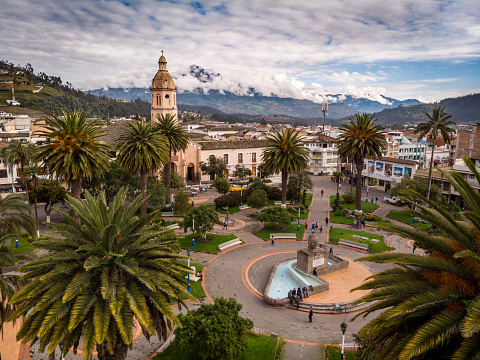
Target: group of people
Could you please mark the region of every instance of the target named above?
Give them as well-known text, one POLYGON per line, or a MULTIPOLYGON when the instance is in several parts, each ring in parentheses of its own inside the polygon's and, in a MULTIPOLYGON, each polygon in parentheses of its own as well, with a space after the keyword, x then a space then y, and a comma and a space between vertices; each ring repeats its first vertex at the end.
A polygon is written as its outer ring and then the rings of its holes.
POLYGON ((305 285, 302 290, 299 286, 298 289, 289 290, 288 294, 288 298, 290 299, 290 303, 292 304, 295 302, 298 310, 299 306, 299 302, 303 300, 304 299, 309 297, 308 293, 308 289, 305 285))
MULTIPOLYGON (((323 231, 323 226, 319 226, 318 222, 312 221, 311 225, 312 233, 316 232, 315 231, 315 230, 319 230, 321 234, 323 231)), ((305 224, 305 230, 307 230, 309 225, 308 221, 305 221, 304 226, 305 224)), ((327 216, 325 219, 326 226, 328 226, 328 224, 329 220, 327 216)))

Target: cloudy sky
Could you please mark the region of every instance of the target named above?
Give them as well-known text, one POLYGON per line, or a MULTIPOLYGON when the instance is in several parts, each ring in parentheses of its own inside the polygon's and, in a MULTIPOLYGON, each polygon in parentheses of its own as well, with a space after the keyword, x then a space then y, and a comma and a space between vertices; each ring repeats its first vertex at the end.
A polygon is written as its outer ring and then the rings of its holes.
POLYGON ((416 98, 423 101, 431 101, 480 91, 480 0, 283 0, 173 1, 133 0, 118 1, 62 0, 2 0, 0 15, 0 57, 16 64, 31 63, 35 71, 57 76, 83 90, 110 87, 148 87, 158 67, 157 61, 163 49, 168 62, 168 69, 174 77, 179 91, 203 87, 244 93, 251 87, 265 95, 308 99, 320 102, 329 94, 341 93, 377 99, 382 95, 399 99, 416 98), (193 63, 218 75, 212 83, 203 83, 191 76, 183 76, 193 63))

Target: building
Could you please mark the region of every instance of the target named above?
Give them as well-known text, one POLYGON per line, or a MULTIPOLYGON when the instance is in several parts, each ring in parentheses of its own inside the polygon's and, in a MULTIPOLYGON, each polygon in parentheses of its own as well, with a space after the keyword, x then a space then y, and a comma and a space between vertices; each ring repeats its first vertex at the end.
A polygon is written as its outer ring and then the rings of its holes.
POLYGON ((416 175, 419 165, 417 160, 410 160, 386 157, 375 160, 371 160, 369 159, 364 162, 364 170, 362 173, 363 178, 362 181, 362 185, 377 186, 381 186, 385 189, 390 189, 393 184, 400 181, 403 177, 412 178, 416 175), (369 179, 367 183, 365 179, 369 179))
POLYGON ((308 171, 313 175, 322 175, 327 174, 332 175, 337 169, 339 160, 338 153, 336 146, 336 139, 326 135, 319 135, 305 143, 305 147, 309 150, 309 164, 308 171))
POLYGON ((466 156, 470 158, 480 155, 480 123, 475 123, 470 130, 462 129, 458 129, 457 134, 456 144, 455 159, 460 159, 466 156))
POLYGON ((163 55, 163 50, 162 55, 158 61, 159 69, 152 81, 152 85, 150 89, 151 93, 151 117, 152 121, 156 121, 157 117, 168 114, 175 116, 175 118, 178 122, 178 112, 176 98, 177 89, 172 78, 167 70, 167 63, 166 59, 163 55))

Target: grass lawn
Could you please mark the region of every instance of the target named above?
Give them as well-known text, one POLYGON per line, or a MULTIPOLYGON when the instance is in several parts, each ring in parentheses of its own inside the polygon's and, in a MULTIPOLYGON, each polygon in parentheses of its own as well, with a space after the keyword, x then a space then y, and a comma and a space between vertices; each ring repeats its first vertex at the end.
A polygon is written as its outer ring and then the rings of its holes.
MULTIPOLYGON (((328 359, 331 360, 340 360, 341 358, 341 350, 338 349, 333 347, 328 347, 328 359)), ((346 352, 344 353, 346 360, 354 360, 358 359, 358 358, 355 352, 346 352)))
POLYGON ((192 247, 192 234, 190 234, 184 237, 183 237, 178 240, 182 249, 189 249, 213 253, 219 253, 218 245, 228 241, 236 238, 236 235, 229 235, 207 234, 214 237, 213 241, 206 243, 201 243, 197 241, 195 247, 192 247))
MULTIPOLYGON (((260 337, 250 333, 246 335, 249 344, 249 348, 238 355, 237 360, 274 359, 275 351, 277 344, 277 340, 267 336, 260 337)), ((181 348, 177 341, 175 339, 170 346, 162 353, 154 357, 153 360, 171 360, 194 359, 198 358, 193 356, 192 352, 194 349, 181 348)), ((281 359, 280 355, 282 348, 282 341, 280 341, 275 359, 281 359)))
POLYGON ((349 224, 349 225, 354 223, 353 222, 356 220, 341 216, 336 216, 334 213, 334 211, 330 211, 330 222, 332 223, 349 224))
MULTIPOLYGON (((206 296, 205 295, 205 294, 200 280, 199 280, 195 282, 191 281, 190 283, 191 289, 191 294, 197 298, 206 296)), ((190 263, 191 266, 195 266, 196 271, 202 272, 203 267, 205 267, 203 265, 190 263)), ((182 275, 185 280, 186 281, 187 272, 182 272, 182 275)), ((186 298, 182 294, 181 298, 182 300, 186 300, 186 298)), ((195 258, 194 254, 190 254, 192 258, 195 258)), ((175 298, 173 301, 176 302, 175 298)), ((183 263, 187 264, 186 262, 183 263)))
MULTIPOLYGON (((374 211, 380 207, 380 205, 369 202, 367 204, 367 202, 363 200, 361 201, 362 207, 362 211, 365 212, 370 213, 374 211)), ((355 209, 355 204, 345 204, 342 196, 340 196, 340 206, 346 209, 353 210, 355 209)), ((330 198, 330 206, 333 206, 335 199, 336 195, 331 195, 330 198)))
POLYGON ((11 254, 15 261, 16 262, 20 261, 22 258, 37 249, 33 244, 26 240, 19 238, 20 245, 17 249, 15 245, 15 241, 16 240, 12 241, 11 250, 11 254))
MULTIPOLYGON (((370 253, 380 253, 386 251, 392 250, 395 248, 390 247, 383 242, 383 236, 366 232, 355 230, 346 229, 338 228, 333 228, 330 233, 330 243, 337 244, 340 238, 351 241, 360 242, 360 240, 351 235, 358 235, 367 237, 371 239, 377 239, 381 241, 375 243, 371 243, 369 250, 370 253)), ((365 243, 365 240, 362 241, 365 243)))
POLYGON ((304 226, 301 222, 300 227, 300 231, 297 231, 297 224, 291 223, 293 224, 289 224, 288 229, 287 231, 280 231, 274 227, 280 226, 276 223, 266 223, 264 228, 263 229, 258 231, 254 231, 253 233, 261 238, 266 241, 270 241, 270 233, 295 233, 297 237, 297 240, 302 240, 304 231, 304 226))
POLYGON ((402 222, 406 224, 418 227, 419 229, 424 231, 428 231, 430 224, 420 223, 413 223, 413 217, 400 211, 396 210, 392 210, 386 214, 386 217, 392 219, 402 222))

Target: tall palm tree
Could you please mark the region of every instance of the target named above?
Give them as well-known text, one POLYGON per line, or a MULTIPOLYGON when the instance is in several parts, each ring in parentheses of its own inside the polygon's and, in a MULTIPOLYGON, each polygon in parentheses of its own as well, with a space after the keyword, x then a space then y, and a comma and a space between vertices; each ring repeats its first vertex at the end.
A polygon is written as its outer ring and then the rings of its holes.
POLYGON ((356 166, 356 177, 355 181, 356 187, 356 212, 361 214, 362 184, 362 177, 364 158, 381 158, 383 149, 386 145, 385 135, 381 132, 385 129, 376 123, 378 119, 373 119, 374 115, 357 113, 354 117, 352 116, 349 117, 349 123, 342 124, 340 128, 342 132, 337 141, 337 145, 339 157, 352 159, 356 166))
POLYGON ((296 193, 297 200, 300 205, 302 198, 302 192, 305 190, 309 190, 313 188, 313 183, 308 172, 304 171, 299 172, 301 173, 290 175, 288 183, 289 192, 296 193))
POLYGON ((157 127, 162 135, 164 135, 168 141, 169 150, 169 159, 165 166, 164 170, 164 174, 166 187, 170 190, 170 180, 172 164, 171 155, 172 157, 172 152, 176 152, 187 149, 189 142, 189 134, 176 122, 175 115, 167 114, 165 115, 157 115, 158 122, 157 127))
MULTIPOLYGON (((444 174, 466 202, 468 210, 462 213, 463 220, 455 220, 453 214, 439 204, 416 193, 427 205, 417 205, 418 211, 410 210, 404 211, 408 214, 422 218, 440 230, 440 232, 428 233, 409 227, 392 224, 379 226, 384 229, 394 232, 406 238, 415 240, 416 247, 427 250, 427 256, 421 256, 396 252, 365 257, 357 260, 393 264, 398 266, 369 277, 370 281, 356 289, 375 289, 358 302, 378 301, 375 305, 362 312, 363 316, 378 310, 385 311, 361 329, 359 334, 366 342, 365 352, 374 347, 381 348, 378 359, 452 359, 463 360, 480 358, 480 195, 460 174, 453 172, 449 174, 444 174)), ((464 161, 480 183, 480 174, 468 158, 464 161)))
MULTIPOLYGON (((13 167, 20 167, 19 177, 24 185, 26 186, 26 178, 24 170, 31 162, 36 148, 34 144, 30 143, 24 139, 16 139, 9 142, 8 145, 1 150, 0 155, 3 159, 7 167, 13 176, 13 167)), ((28 188, 27 190, 27 200, 28 198, 28 188)), ((12 180, 12 188, 14 182, 12 180)))
POLYGON ((72 346, 75 352, 82 336, 84 359, 90 360, 95 347, 101 360, 121 360, 127 357, 128 347, 133 344, 133 333, 134 317, 138 320, 147 339, 155 335, 165 339, 168 329, 178 322, 171 306, 171 298, 178 299, 183 295, 190 299, 186 282, 181 272, 187 270, 186 266, 179 264, 175 259, 187 257, 176 254, 177 243, 176 236, 170 232, 157 229, 151 222, 159 214, 155 211, 141 219, 135 215, 144 200, 139 196, 126 209, 124 203, 128 192, 123 187, 115 197, 111 206, 107 208, 105 193, 101 192, 96 200, 86 191, 86 204, 78 199, 68 196, 68 202, 77 216, 78 221, 67 213, 57 210, 63 217, 63 222, 50 224, 63 238, 36 241, 35 245, 53 252, 21 267, 22 279, 32 282, 15 294, 10 303, 18 307, 11 316, 13 320, 25 315, 25 320, 17 336, 18 341, 40 341, 40 352, 47 348, 49 353, 53 353, 60 341, 64 341, 64 356, 72 346))
POLYGON ((426 199, 429 199, 430 195, 431 181, 434 158, 434 153, 439 131, 445 142, 445 143, 450 144, 455 130, 450 126, 456 125, 455 121, 448 120, 453 116, 444 111, 445 107, 438 107, 434 107, 433 111, 431 115, 426 112, 423 113, 427 116, 427 122, 418 124, 414 132, 419 134, 419 139, 429 136, 433 137, 433 142, 429 170, 426 199))
POLYGON ((140 184, 142 199, 145 200, 142 204, 141 209, 141 216, 144 217, 147 213, 147 203, 146 199, 147 195, 147 186, 148 174, 158 169, 169 161, 169 144, 167 139, 160 132, 156 125, 150 122, 125 123, 126 128, 122 135, 117 139, 117 146, 119 150, 117 157, 118 164, 134 174, 140 173, 140 184))
POLYGON ((62 110, 62 117, 55 115, 51 118, 46 118, 46 123, 45 130, 39 132, 39 136, 47 137, 47 142, 40 146, 36 154, 36 160, 42 162, 41 167, 46 171, 59 177, 64 177, 70 186, 72 196, 79 198, 81 189, 81 180, 84 178, 89 178, 94 174, 102 173, 108 168, 110 147, 99 140, 105 133, 102 123, 97 120, 87 121, 87 111, 71 110, 62 110))
POLYGON ((282 207, 286 207, 287 184, 288 176, 291 174, 300 172, 308 167, 308 151, 304 146, 304 137, 300 135, 292 129, 282 129, 282 132, 276 132, 267 137, 267 142, 266 147, 262 152, 262 160, 265 170, 269 172, 281 172, 282 184, 282 207))
MULTIPOLYGON (((0 269, 7 266, 14 265, 14 260, 10 252, 12 242, 22 229, 26 231, 33 237, 36 237, 36 223, 31 215, 29 206, 26 204, 24 194, 8 194, 3 200, 0 196, 0 269)), ((3 275, 0 270, 0 333, 3 333, 3 324, 9 320, 12 308, 8 301, 13 295, 15 291, 19 289, 18 277, 11 275, 3 275)))

